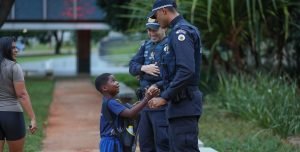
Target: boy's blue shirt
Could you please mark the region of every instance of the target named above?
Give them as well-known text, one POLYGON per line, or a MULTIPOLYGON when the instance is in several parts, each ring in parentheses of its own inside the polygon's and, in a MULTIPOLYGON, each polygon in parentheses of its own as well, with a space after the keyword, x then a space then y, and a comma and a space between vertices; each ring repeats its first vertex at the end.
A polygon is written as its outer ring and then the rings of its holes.
MULTIPOLYGON (((127 109, 125 106, 120 103, 115 99, 110 99, 110 100, 107 105, 108 107, 108 108, 112 114, 113 119, 115 119, 116 117, 115 126, 117 126, 117 129, 122 129, 123 119, 119 114, 124 110, 127 109)), ((100 120, 100 133, 101 137, 113 137, 114 135, 112 133, 113 129, 109 123, 109 121, 104 117, 103 113, 101 113, 100 120)), ((104 100, 109 100, 106 98, 104 96, 102 102, 106 101, 104 100)), ((102 112, 103 110, 103 103, 102 105, 102 112)))

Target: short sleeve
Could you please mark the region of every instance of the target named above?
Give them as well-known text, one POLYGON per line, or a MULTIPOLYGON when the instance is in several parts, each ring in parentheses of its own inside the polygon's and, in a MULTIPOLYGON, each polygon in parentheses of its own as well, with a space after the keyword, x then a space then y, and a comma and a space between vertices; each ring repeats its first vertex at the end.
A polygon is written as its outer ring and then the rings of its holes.
POLYGON ((17 63, 13 65, 13 81, 16 82, 20 81, 24 81, 24 77, 23 72, 19 64, 18 65, 17 63))
POLYGON ((117 101, 115 100, 110 100, 112 101, 108 102, 108 107, 111 111, 112 112, 116 115, 119 116, 119 115, 123 110, 128 109, 126 107, 117 101))

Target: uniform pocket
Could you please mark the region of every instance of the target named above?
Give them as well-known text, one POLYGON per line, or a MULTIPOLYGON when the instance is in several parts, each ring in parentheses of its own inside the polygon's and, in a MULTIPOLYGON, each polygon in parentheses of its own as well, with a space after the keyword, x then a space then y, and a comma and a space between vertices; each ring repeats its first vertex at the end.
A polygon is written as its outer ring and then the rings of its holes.
POLYGON ((169 145, 168 134, 168 124, 167 126, 166 122, 160 122, 162 123, 158 123, 156 127, 156 134, 155 132, 156 136, 156 143, 159 145, 160 149, 164 149, 167 150, 169 146, 167 145, 169 145))
POLYGON ((197 145, 198 140, 197 139, 197 131, 195 127, 177 127, 174 131, 174 132, 176 136, 176 144, 181 145, 180 147, 190 147, 196 145, 197 145))

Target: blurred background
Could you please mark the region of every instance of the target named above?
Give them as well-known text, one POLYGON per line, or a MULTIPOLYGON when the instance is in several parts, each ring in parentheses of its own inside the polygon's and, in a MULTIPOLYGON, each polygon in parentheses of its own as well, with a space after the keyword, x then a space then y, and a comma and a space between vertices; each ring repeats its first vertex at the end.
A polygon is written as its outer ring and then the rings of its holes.
MULTIPOLYGON (((200 137, 205 144, 221 151, 266 152, 293 152, 300 151, 300 97, 300 4, 299 0, 202 0, 176 0, 179 12, 191 23, 200 29, 201 33, 203 52, 200 88, 205 94, 204 112, 200 122, 200 137)), ((12 0, 0 0, 0 36, 16 36, 19 50, 18 64, 20 63, 28 80, 32 93, 46 88, 37 88, 42 83, 49 85, 44 92, 51 95, 55 78, 63 76, 77 76, 82 74, 90 76, 92 81, 95 76, 105 72, 115 73, 118 79, 133 89, 137 88, 139 82, 128 74, 128 65, 129 61, 139 48, 143 40, 147 38, 145 26, 146 17, 152 6, 154 0, 12 0)), ((44 105, 46 110, 51 100, 50 97, 44 105)), ((45 113, 41 120, 46 119, 47 113, 45 113)), ((33 98, 39 101, 39 96, 33 98)), ((43 137, 42 132, 40 137, 40 141, 43 137)))

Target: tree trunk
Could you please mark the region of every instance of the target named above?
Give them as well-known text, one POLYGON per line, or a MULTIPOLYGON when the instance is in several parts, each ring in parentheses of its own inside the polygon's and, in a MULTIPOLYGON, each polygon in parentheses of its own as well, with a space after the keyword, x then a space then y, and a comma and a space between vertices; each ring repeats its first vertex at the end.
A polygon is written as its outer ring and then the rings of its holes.
MULTIPOLYGON (((238 71, 234 71, 237 72, 239 72, 243 70, 244 64, 243 60, 244 56, 244 55, 241 49, 240 50, 240 45, 238 41, 238 37, 240 34, 242 30, 242 26, 238 26, 237 28, 232 28, 229 33, 227 37, 225 42, 232 51, 233 55, 233 62, 235 65, 238 71)), ((233 67, 232 69, 234 69, 233 67)))
POLYGON ((258 68, 260 65, 260 60, 259 55, 257 51, 257 46, 256 45, 258 44, 256 44, 254 39, 251 37, 250 40, 251 44, 250 42, 251 48, 251 54, 253 55, 255 62, 255 68, 258 68))
POLYGON ((284 35, 280 35, 277 39, 277 47, 276 56, 277 54, 276 58, 278 62, 277 68, 276 71, 277 73, 281 73, 282 72, 283 64, 283 49, 285 44, 284 35))
POLYGON ((61 48, 63 41, 63 37, 64 31, 62 31, 61 36, 62 37, 59 37, 58 32, 59 31, 55 31, 54 33, 53 31, 53 34, 55 38, 56 43, 55 44, 55 54, 61 54, 61 48))
POLYGON ((16 0, 0 0, 0 28, 1 28, 10 12, 13 5, 15 1, 16 0))

